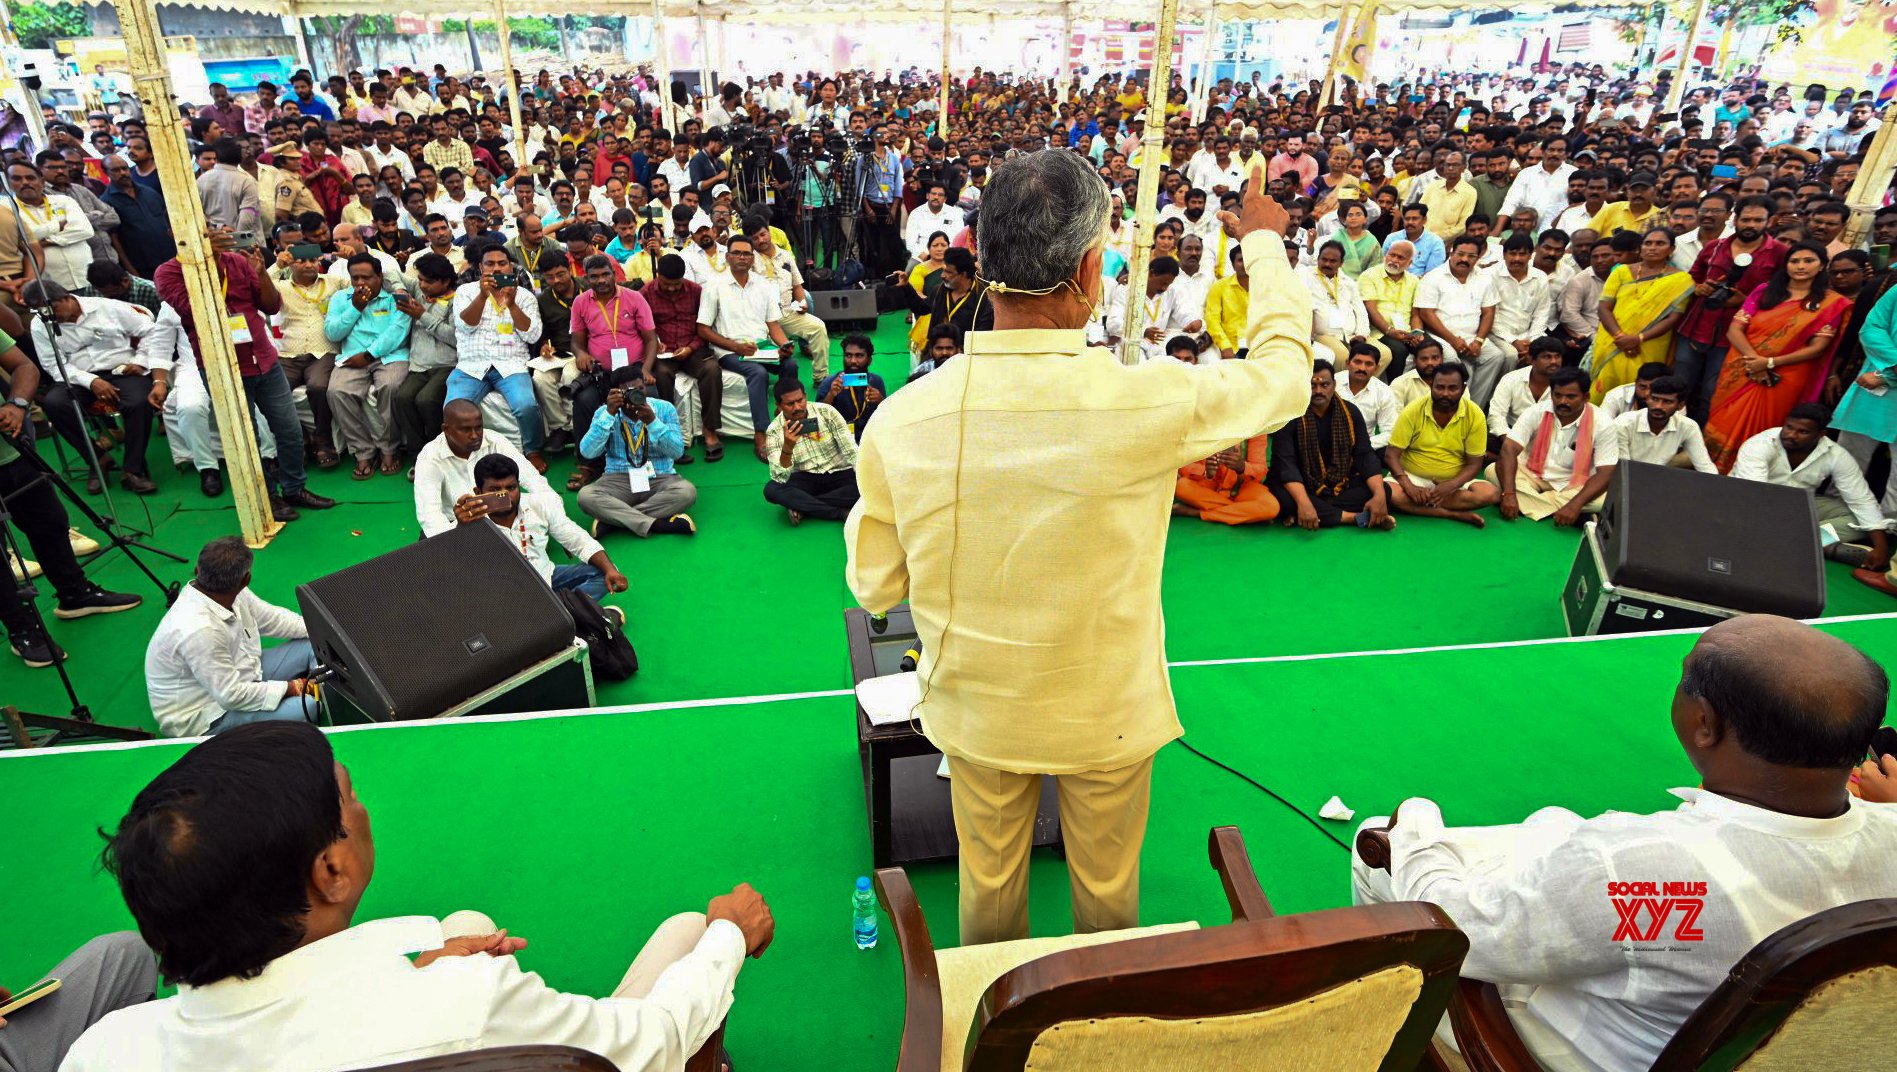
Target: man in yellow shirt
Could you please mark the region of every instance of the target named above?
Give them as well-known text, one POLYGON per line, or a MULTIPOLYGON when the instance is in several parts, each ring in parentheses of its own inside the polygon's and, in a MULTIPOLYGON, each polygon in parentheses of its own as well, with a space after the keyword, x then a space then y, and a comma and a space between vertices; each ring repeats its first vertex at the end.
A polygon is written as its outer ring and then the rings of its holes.
POLYGON ((1205 304, 1205 325, 1213 346, 1223 360, 1242 357, 1249 302, 1249 277, 1245 269, 1242 248, 1233 244, 1230 253, 1231 273, 1215 281, 1209 289, 1205 304))
POLYGON ((1382 266, 1370 268, 1358 277, 1357 285, 1372 331, 1369 343, 1380 352, 1379 376, 1394 364, 1398 373, 1403 371, 1412 351, 1427 339, 1413 318, 1412 312, 1421 278, 1408 271, 1414 256, 1414 245, 1400 237, 1385 251, 1382 266))
POLYGON ((1493 484, 1477 479, 1488 447, 1486 421, 1479 407, 1467 398, 1468 367, 1459 361, 1447 361, 1438 367, 1431 382, 1431 398, 1411 403, 1399 416, 1384 455, 1393 480, 1387 482, 1392 506, 1404 513, 1447 518, 1482 528, 1486 522, 1472 511, 1498 503, 1501 494, 1493 484))
POLYGON ((1429 185, 1418 200, 1429 208, 1427 229, 1446 241, 1462 233, 1465 222, 1476 206, 1477 192, 1473 184, 1465 180, 1465 156, 1460 152, 1453 151, 1444 153, 1438 165, 1440 180, 1429 185))
POLYGON ((1170 359, 1123 366, 1107 350, 1085 346, 1085 328, 1101 300, 1109 194, 1090 162, 1077 153, 1039 152, 1017 156, 994 170, 982 199, 982 267, 995 330, 968 334, 964 354, 883 401, 857 461, 860 499, 846 523, 847 581, 863 608, 880 613, 908 597, 922 644, 918 716, 923 732, 947 757, 960 867, 960 938, 963 946, 1027 937, 1029 855, 1043 774, 1056 777, 1076 930, 1088 934, 1138 923, 1139 871, 1154 753, 1182 732, 1172 701, 1164 650, 1160 574, 1178 468, 1280 427, 1304 412, 1309 401, 1311 301, 1283 252, 1289 216, 1264 194, 1265 170, 1254 167, 1240 213, 1226 217, 1243 244, 1250 280, 1245 359, 1192 366, 1170 359), (1008 443, 1035 444, 1033 451, 996 448, 1008 443))
POLYGON ((1653 201, 1654 177, 1651 173, 1641 172, 1630 176, 1627 185, 1627 200, 1607 203, 1589 224, 1603 242, 1610 239, 1616 231, 1624 230, 1643 235, 1646 230, 1663 222, 1663 207, 1653 201))

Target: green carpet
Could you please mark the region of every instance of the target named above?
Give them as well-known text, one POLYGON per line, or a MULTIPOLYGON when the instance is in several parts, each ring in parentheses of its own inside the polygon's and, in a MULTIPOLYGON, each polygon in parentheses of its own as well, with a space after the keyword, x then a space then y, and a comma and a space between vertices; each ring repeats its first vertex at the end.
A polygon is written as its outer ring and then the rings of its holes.
MULTIPOLYGON (((780 928, 774 948, 742 973, 729 1039, 738 1061, 774 1069, 882 1068, 892 1066, 902 1022, 901 959, 891 942, 859 954, 849 935, 849 885, 869 864, 850 699, 832 698, 496 723, 443 723, 342 731, 331 736, 374 820, 378 869, 361 918, 479 908, 532 943, 521 961, 559 987, 596 994, 612 987, 651 925, 747 879, 770 899, 780 928)), ((1671 806, 1664 789, 1696 781, 1671 734, 1666 710, 1689 637, 1665 635, 1407 654, 1181 668, 1173 673, 1181 714, 1194 745, 1266 783, 1307 813, 1337 793, 1365 819, 1417 794, 1441 801, 1451 823, 1515 821, 1538 806, 1653 811, 1671 806)), ((97 826, 115 823, 132 794, 187 746, 168 744, 0 759, 0 781, 19 818, 0 835, 0 886, 24 920, 8 937, 7 978, 29 978, 91 934, 128 925, 114 885, 96 871, 97 826)), ((1347 903, 1346 852, 1256 789, 1173 745, 1159 753, 1143 877, 1143 920, 1224 922, 1223 900, 1206 860, 1206 830, 1227 823, 1242 827, 1262 883, 1280 914, 1347 903)), ((1046 850, 1035 855, 1033 930, 1041 935, 1070 927, 1062 863, 1046 850)), ((911 869, 938 945, 956 942, 955 873, 951 864, 911 869)), ((1897 621, 1881 620, 1827 626, 1888 664, 1897 657, 1897 621)), ((1322 824, 1347 839, 1353 824, 1322 824)))
MULTIPOLYGON (((740 1063, 780 1069, 875 1068, 893 1064, 901 1020, 900 962, 892 944, 859 954, 849 940, 849 884, 870 865, 850 699, 843 696, 512 722, 383 727, 333 735, 375 820, 379 868, 363 917, 479 908, 533 942, 521 959, 561 988, 603 993, 657 920, 749 879, 770 898, 780 926, 776 947, 741 978, 730 1043, 740 1063)), ((1658 637, 1178 668, 1172 676, 1183 720, 1195 745, 1267 783, 1308 814, 1337 793, 1364 818, 1418 793, 1441 800, 1452 823, 1510 822, 1547 803, 1587 812, 1667 808, 1666 788, 1695 780, 1671 735, 1665 711, 1689 637, 1658 637)), ((1563 633, 1557 598, 1576 546, 1573 531, 1493 520, 1486 531, 1408 518, 1396 534, 1239 530, 1174 520, 1165 564, 1169 658, 1178 662, 1553 638, 1563 633)), ((759 495, 765 467, 738 449, 684 471, 701 489, 694 540, 611 536, 606 545, 635 586, 622 597, 644 668, 634 680, 600 687, 602 706, 847 688, 840 526, 812 521, 795 530, 759 495)), ((115 823, 133 794, 185 746, 168 744, 0 759, 0 789, 17 814, 0 838, 0 890, 29 923, 12 929, 0 981, 26 980, 92 934, 128 924, 115 887, 96 872, 97 827, 115 823)), ((1221 922, 1223 902, 1204 850, 1209 826, 1241 825, 1265 888, 1281 913, 1331 907, 1347 900, 1346 853, 1280 804, 1175 746, 1159 754, 1144 875, 1144 920, 1221 922)), ((291 524, 258 558, 255 588, 265 599, 292 606, 294 585, 414 539, 410 485, 398 476, 357 483, 340 471, 318 475, 313 486, 350 504, 291 524)), ((135 612, 53 625, 86 702, 107 722, 151 727, 140 674, 145 643, 162 612, 155 599, 135 612)), ((235 528, 228 500, 203 500, 190 477, 159 467, 154 542, 185 554, 235 528)), ((0 702, 63 714, 64 698, 51 671, 24 671, 0 654, 0 702)), ((1061 861, 1047 851, 1035 855, 1034 932, 1056 934, 1070 925, 1061 861)), ((932 864, 914 872, 938 944, 955 942, 955 869, 932 864)), ((1827 625, 1885 664, 1897 662, 1897 620, 1827 625)), ((1830 565, 1831 616, 1897 611, 1830 565)), ((895 383, 906 368, 897 323, 879 330, 877 370, 895 383)), ((151 595, 129 563, 113 553, 93 570, 102 584, 151 595)), ((152 560, 165 579, 184 579, 189 567, 152 560)), ((128 517, 143 516, 131 495, 117 496, 128 517)), ((570 454, 549 475, 563 484, 570 454)))

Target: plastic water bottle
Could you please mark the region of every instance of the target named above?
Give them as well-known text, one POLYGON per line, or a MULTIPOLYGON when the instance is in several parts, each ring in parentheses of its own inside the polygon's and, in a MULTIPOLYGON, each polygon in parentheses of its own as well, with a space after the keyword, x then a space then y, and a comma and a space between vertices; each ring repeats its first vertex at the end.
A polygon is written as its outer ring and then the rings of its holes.
POLYGON ((853 927, 856 946, 860 950, 873 949, 878 943, 877 905, 870 878, 865 876, 857 878, 853 895, 853 927))

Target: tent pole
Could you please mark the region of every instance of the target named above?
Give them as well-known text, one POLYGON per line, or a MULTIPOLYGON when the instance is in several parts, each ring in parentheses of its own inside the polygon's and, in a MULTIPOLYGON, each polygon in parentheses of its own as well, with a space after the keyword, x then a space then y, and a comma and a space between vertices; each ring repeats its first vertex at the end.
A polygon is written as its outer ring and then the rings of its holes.
POLYGON ((677 134, 677 127, 673 124, 674 117, 671 92, 672 77, 662 15, 659 0, 652 0, 653 37, 655 44, 654 64, 653 69, 660 99, 659 114, 659 125, 672 133, 677 134))
POLYGON ((946 144, 950 137, 949 117, 950 101, 952 34, 952 0, 943 0, 941 34, 941 75, 938 108, 937 134, 946 144))
POLYGON ((206 220, 197 190, 168 68, 154 0, 115 0, 133 86, 148 122, 148 132, 188 294, 191 315, 199 330, 198 352, 223 445, 240 529, 245 542, 255 548, 265 545, 281 525, 272 518, 269 497, 234 344, 228 329, 221 273, 208 239, 206 220))
POLYGON ((1215 7, 1208 11, 1205 27, 1205 39, 1203 43, 1197 91, 1192 100, 1192 118, 1195 125, 1204 123, 1209 110, 1209 98, 1211 86, 1215 83, 1213 64, 1215 46, 1221 31, 1215 7))
POLYGON ((1121 355, 1122 364, 1133 365, 1140 361, 1140 343, 1143 332, 1147 280, 1156 220, 1156 200, 1164 157, 1165 112, 1166 94, 1170 84, 1172 51, 1179 0, 1161 0, 1147 91, 1147 117, 1142 138, 1142 154, 1136 198, 1136 231, 1129 269, 1121 355))
POLYGON ((282 16, 288 28, 293 31, 291 35, 295 44, 297 57, 300 66, 314 73, 306 28, 303 18, 299 15, 290 14, 282 16))
POLYGON ((531 171, 531 161, 526 153, 526 136, 522 115, 519 84, 512 60, 510 31, 505 0, 495 0, 495 5, 503 84, 508 89, 508 108, 512 126, 516 174, 531 171))
POLYGON ((1663 110, 1667 112, 1678 113, 1683 99, 1688 74, 1691 69, 1697 42, 1706 12, 1707 0, 1695 0, 1692 17, 1687 27, 1686 38, 1681 47, 1681 53, 1673 81, 1669 88, 1666 106, 1663 110))
POLYGON ((721 14, 717 17, 716 58, 714 73, 722 82, 735 81, 736 75, 729 60, 727 16, 721 14))
POLYGON ((1893 175, 1897 173, 1897 137, 1892 137, 1897 123, 1887 119, 1874 134, 1860 171, 1849 192, 1846 201, 1851 213, 1841 240, 1854 247, 1871 231, 1873 216, 1891 186, 1893 175))
POLYGON ((1326 107, 1336 99, 1336 83, 1341 67, 1341 54, 1350 21, 1351 5, 1350 0, 1342 0, 1339 6, 1337 16, 1337 26, 1332 41, 1329 60, 1318 104, 1320 108, 1326 107))
POLYGON ((1059 83, 1057 89, 1057 101, 1063 105, 1069 101, 1069 88, 1072 78, 1072 60, 1073 12, 1071 2, 1064 2, 1062 6, 1061 31, 1059 62, 1059 83))
POLYGON ((696 17, 698 36, 701 111, 716 97, 712 81, 712 66, 710 52, 710 39, 704 14, 700 11, 696 17))

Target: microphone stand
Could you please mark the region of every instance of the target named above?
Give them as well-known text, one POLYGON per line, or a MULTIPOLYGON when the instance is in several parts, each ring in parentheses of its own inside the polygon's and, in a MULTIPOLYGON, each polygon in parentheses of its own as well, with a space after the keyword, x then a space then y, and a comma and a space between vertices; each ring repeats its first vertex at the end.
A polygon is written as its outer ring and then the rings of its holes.
MULTIPOLYGON (((98 477, 108 513, 103 515, 91 508, 61 479, 56 476, 25 439, 19 444, 23 457, 30 458, 46 478, 51 478, 71 502, 108 537, 110 547, 124 550, 163 592, 167 587, 129 551, 130 547, 136 547, 180 563, 188 562, 187 558, 126 535, 149 537, 154 533, 120 522, 115 502, 106 485, 105 472, 92 435, 88 434, 81 437, 90 475, 98 477)), ((32 313, 46 322, 54 366, 58 369, 60 381, 67 387, 66 396, 80 427, 90 432, 97 427, 81 403, 65 356, 59 319, 48 309, 45 315, 32 313)), ((30 236, 26 233, 17 196, 4 174, 0 171, 0 192, 13 206, 16 232, 23 256, 33 265, 36 278, 47 279, 44 258, 34 253, 30 236)), ((46 367, 43 354, 40 366, 46 367)))

